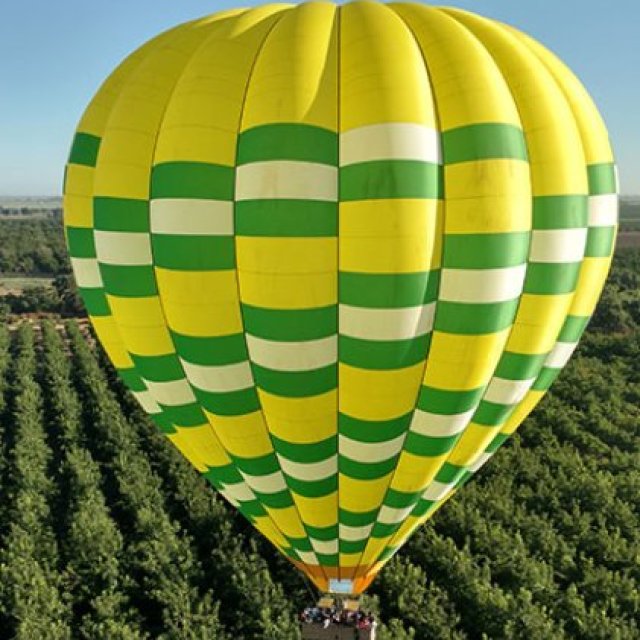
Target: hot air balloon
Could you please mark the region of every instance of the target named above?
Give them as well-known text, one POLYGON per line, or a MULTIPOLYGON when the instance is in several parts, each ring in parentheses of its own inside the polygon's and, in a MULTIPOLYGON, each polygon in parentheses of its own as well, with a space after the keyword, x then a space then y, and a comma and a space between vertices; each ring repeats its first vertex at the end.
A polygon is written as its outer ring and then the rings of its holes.
POLYGON ((177 27, 153 39, 127 58, 105 82, 83 115, 73 142, 65 180, 64 222, 75 278, 97 337, 125 383, 158 426, 211 484, 323 592, 360 594, 409 536, 491 457, 540 400, 572 354, 599 297, 610 264, 617 224, 617 174, 604 124, 584 88, 564 64, 536 41, 509 26, 455 9, 406 4, 308 2, 300 5, 277 4, 225 11, 177 27))

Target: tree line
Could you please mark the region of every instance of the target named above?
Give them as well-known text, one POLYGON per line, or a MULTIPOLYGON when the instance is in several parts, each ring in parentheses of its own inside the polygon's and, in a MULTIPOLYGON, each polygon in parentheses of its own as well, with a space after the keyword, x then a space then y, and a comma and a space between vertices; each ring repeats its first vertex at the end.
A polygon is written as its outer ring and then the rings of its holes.
POLYGON ((36 274, 45 275, 53 275, 70 269, 65 243, 61 219, 57 217, 45 217, 43 218, 8 219, 0 220, 2 240, 0 247, 0 272, 15 274, 32 275, 36 274))

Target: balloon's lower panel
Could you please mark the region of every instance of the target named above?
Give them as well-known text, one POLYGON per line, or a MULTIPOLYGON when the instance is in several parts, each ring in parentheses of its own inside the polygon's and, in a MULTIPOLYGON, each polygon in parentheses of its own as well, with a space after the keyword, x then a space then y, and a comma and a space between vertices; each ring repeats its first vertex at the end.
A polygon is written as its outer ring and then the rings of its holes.
POLYGON ((350 594, 354 593, 354 587, 353 580, 349 579, 329 579, 329 587, 328 591, 331 593, 342 594, 350 594))
POLYGON ((293 564, 310 578, 320 592, 347 595, 358 595, 365 591, 376 576, 382 565, 378 563, 372 566, 360 567, 332 567, 306 564, 292 559, 293 564))

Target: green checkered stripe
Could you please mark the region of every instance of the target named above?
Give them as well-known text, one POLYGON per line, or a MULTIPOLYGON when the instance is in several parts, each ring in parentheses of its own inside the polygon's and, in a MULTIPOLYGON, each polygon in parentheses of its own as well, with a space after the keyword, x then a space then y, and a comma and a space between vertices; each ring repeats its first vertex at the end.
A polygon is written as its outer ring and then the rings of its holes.
MULTIPOLYGON (((96 252, 95 229, 115 233, 148 233, 148 209, 147 202, 106 198, 94 198, 94 228, 65 226, 66 239, 80 295, 89 315, 96 318, 112 316, 106 293, 122 296, 154 295, 156 291, 153 271, 148 267, 107 264, 100 264, 96 252), (121 279, 124 269, 132 269, 124 272, 127 278, 121 279)), ((175 425, 196 426, 206 423, 206 419, 195 403, 187 405, 163 405, 155 401, 148 388, 148 382, 157 383, 174 382, 183 378, 177 354, 151 357, 131 355, 135 367, 117 369, 119 376, 161 431, 167 435, 176 433, 175 425)), ((238 468, 232 464, 223 467, 211 468, 203 475, 250 521, 268 515, 263 505, 247 486, 238 468)), ((68 163, 95 168, 97 162, 100 138, 79 131, 74 140, 68 163)), ((180 338, 198 353, 203 353, 187 336, 174 336, 174 340, 181 345, 180 338)), ((292 548, 282 548, 284 553, 296 560, 300 559, 292 548)))
MULTIPOLYGON (((557 229, 561 234, 563 229, 587 229, 584 257, 608 257, 613 253, 617 215, 617 181, 615 165, 608 163, 588 166, 589 196, 578 195, 534 197, 533 229, 548 230, 557 229), (594 254, 595 241, 589 242, 593 231, 599 239, 603 234, 602 229, 606 229, 607 242, 594 254), (600 214, 594 215, 594 207, 600 214)), ((532 355, 504 351, 492 382, 497 378, 525 382, 522 393, 528 388, 538 391, 547 391, 568 361, 578 344, 591 316, 568 315, 565 319, 553 349, 548 354, 532 355)), ((474 422, 496 429, 496 434, 485 450, 472 464, 465 468, 447 464, 441 469, 434 483, 420 496, 410 515, 418 517, 425 517, 450 495, 451 491, 459 489, 475 475, 510 436, 499 431, 520 402, 506 404, 494 403, 483 399, 473 417, 474 422)), ((392 540, 379 559, 385 562, 396 553, 401 545, 392 540)), ((576 276, 570 293, 575 292, 576 276)))
MULTIPOLYGON (((232 223, 234 180, 234 171, 232 167, 197 162, 169 162, 155 165, 152 172, 151 195, 151 240, 155 267, 173 271, 223 272, 235 271, 235 249, 232 223), (178 221, 199 206, 209 220, 217 215, 228 218, 199 229, 190 228, 190 233, 179 233, 162 222, 166 216, 178 221)), ((239 416, 251 413, 260 409, 255 386, 251 377, 245 340, 243 332, 219 336, 198 336, 183 334, 170 329, 177 355, 185 371, 197 371, 199 383, 192 382, 195 399, 199 406, 214 414, 224 416, 239 416)), ((193 301, 193 314, 201 313, 198 300, 193 301)))
MULTIPOLYGON (((158 297, 154 267, 174 270, 191 269, 202 270, 235 269, 235 251, 233 235, 233 201, 236 168, 212 166, 201 163, 165 163, 154 168, 150 179, 151 201, 104 197, 94 197, 94 243, 98 260, 98 270, 106 293, 124 299, 149 299, 158 297), (165 223, 171 216, 166 210, 167 201, 211 200, 222 197, 230 204, 232 229, 227 234, 206 227, 207 233, 182 232, 169 222, 152 234, 150 227, 150 205, 165 207, 165 223)), ((259 409, 255 386, 244 385, 236 395, 215 395, 192 384, 191 380, 211 379, 204 370, 211 363, 183 360, 182 355, 195 347, 200 358, 213 360, 228 359, 230 377, 242 378, 243 374, 237 366, 238 349, 243 348, 247 365, 244 336, 239 347, 237 336, 225 336, 228 340, 202 352, 191 336, 170 335, 174 348, 168 353, 150 355, 130 354, 136 367, 127 376, 136 387, 135 377, 138 373, 138 398, 165 431, 170 432, 177 426, 187 428, 209 425, 203 410, 211 406, 226 415, 242 415, 259 409)), ((257 461, 231 456, 232 464, 220 469, 210 469, 207 475, 228 499, 252 518, 269 514, 265 507, 284 508, 294 505, 288 491, 272 491, 278 482, 274 475, 281 475, 274 452, 257 461)), ((73 148, 74 155, 84 160, 96 155, 87 141, 82 141, 73 148)), ((292 548, 283 550, 293 559, 314 564, 315 558, 311 555, 297 552, 292 548)), ((307 550, 308 542, 298 541, 299 548, 307 550)), ((170 331, 164 324, 155 330, 170 331)))
MULTIPOLYGON (((530 232, 478 234, 443 234, 443 261, 435 310, 434 329, 441 333, 473 335, 496 333, 510 327, 514 321, 523 285, 523 279, 530 242, 530 232), (481 282, 487 282, 501 273, 509 285, 494 293, 477 291, 478 300, 474 300, 475 288, 479 282, 472 275, 486 273, 481 282), (454 285, 461 280, 468 289, 461 294, 454 285)), ((437 388, 431 385, 427 376, 418 396, 415 410, 410 419, 402 450, 426 460, 445 455, 452 451, 477 408, 484 392, 484 388, 462 391, 437 388)), ((469 125, 444 132, 442 138, 446 194, 447 166, 475 160, 510 159, 528 162, 523 131, 515 126, 496 124, 469 125)), ((407 517, 425 515, 459 483, 463 481, 466 470, 445 461, 426 489, 415 493, 402 492, 389 488, 378 513, 371 534, 372 538, 385 539, 395 534, 407 517)), ((387 545, 382 560, 393 546, 387 545)))
POLYGON ((587 166, 589 189, 589 227, 585 257, 607 257, 613 254, 618 220, 618 194, 619 190, 617 169, 614 163, 600 163, 587 166))
MULTIPOLYGON (((429 271, 394 273, 379 273, 339 271, 340 330, 339 343, 339 362, 357 369, 379 371, 399 370, 425 363, 430 344, 433 326, 433 313, 439 285, 440 268, 429 271), (384 326, 405 325, 414 327, 412 331, 387 334, 384 326)), ((340 202, 406 199, 438 202, 443 196, 442 171, 439 134, 430 131, 434 145, 425 158, 368 158, 340 167, 340 202)), ((358 480, 380 480, 394 471, 411 418, 411 412, 385 420, 372 421, 356 415, 350 415, 341 409, 338 417, 339 443, 339 471, 342 476, 358 480)), ((355 512, 345 508, 340 500, 339 517, 339 552, 345 554, 363 553, 379 511, 355 512)), ((341 394, 349 392, 341 381, 341 394)))
MULTIPOLYGON (((425 517, 450 495, 451 491, 458 490, 474 476, 509 438, 509 434, 501 433, 498 429, 491 442, 473 464, 466 467, 458 467, 454 465, 445 464, 436 478, 436 482, 426 491, 421 495, 410 515, 418 517, 425 517), (434 485, 439 484, 440 493, 434 492, 434 485)), ((535 367, 539 372, 532 389, 540 383, 546 385, 545 391, 549 387, 548 376, 556 377, 561 369, 543 366, 547 355, 542 356, 529 356, 521 361, 520 377, 530 374, 535 367)), ((558 343, 564 342, 573 344, 577 344, 588 323, 589 318, 573 316, 567 316, 558 338, 558 343)), ((393 541, 386 548, 380 559, 387 560, 399 550, 401 544, 397 545, 393 541)), ((515 363, 506 351, 501 362, 499 371, 505 372, 505 360, 510 360, 515 363)), ((511 414, 517 405, 505 407, 505 413, 511 414)), ((506 422, 506 417, 500 426, 506 422)))
MULTIPOLYGON (((233 222, 235 171, 233 167, 197 162, 166 162, 153 166, 151 189, 151 241, 155 267, 175 271, 235 271, 236 258, 233 222), (188 233, 180 233, 173 225, 164 223, 165 219, 180 221, 191 216, 194 211, 198 214, 188 233)), ((202 409, 221 416, 245 416, 261 410, 246 343, 244 332, 220 336, 192 336, 170 330, 176 353, 165 373, 170 378, 178 373, 177 366, 185 372, 193 393, 193 403, 186 408, 192 420, 187 427, 201 424, 202 409)), ((280 484, 277 490, 272 490, 273 483, 265 483, 261 480, 279 472, 279 464, 273 452, 258 459, 240 456, 227 451, 232 463, 223 467, 210 468, 205 475, 222 494, 238 504, 238 509, 251 519, 267 515, 265 508, 283 509, 294 505, 289 491, 280 484)), ((291 559, 302 560, 297 551, 307 551, 307 540, 290 538, 291 547, 283 550, 291 559)), ((201 313, 195 302, 193 313, 201 313)))
MULTIPOLYGON (((167 162, 153 166, 151 185, 151 243, 155 267, 173 271, 219 271, 235 269, 235 253, 232 229, 224 229, 224 222, 216 226, 215 222, 201 230, 191 228, 188 234, 177 233, 163 222, 166 217, 180 218, 181 213, 185 215, 192 211, 193 205, 202 207, 208 218, 214 218, 217 212, 216 205, 226 205, 232 211, 234 172, 232 167, 194 162, 167 162)), ((183 418, 182 426, 198 426, 206 418, 202 408, 222 417, 249 414, 260 408, 248 365, 247 352, 243 334, 210 337, 185 335, 170 329, 176 353, 162 363, 159 359, 155 368, 157 376, 162 370, 166 380, 176 379, 182 370, 186 375, 193 393, 193 403, 181 409, 187 413, 189 423, 183 418)), ((272 495, 249 490, 243 474, 252 471, 248 460, 229 454, 232 463, 223 467, 211 468, 205 475, 222 493, 231 496, 253 495, 254 499, 244 502, 238 499, 240 510, 253 517, 267 515, 264 507, 273 505, 272 495)), ((229 215, 227 228, 232 221, 229 215)), ((199 312, 194 305, 194 314, 199 312)))
MULTIPOLYGON (((587 194, 577 195, 535 196, 533 202, 532 236, 524 289, 524 293, 539 296, 561 296, 574 293, 583 256, 587 234, 587 194)), ((472 419, 474 423, 496 430, 504 424, 535 382, 543 367, 548 354, 535 354, 519 353, 509 349, 509 343, 500 360, 496 371, 472 419)), ((517 315, 514 326, 521 326, 528 320, 517 315)))
MULTIPOLYGON (((253 492, 245 481, 238 465, 233 462, 224 466, 210 467, 203 475, 228 501, 242 513, 249 522, 254 522, 255 518, 268 516, 263 503, 257 495, 253 492)), ((142 375, 159 379, 158 370, 163 368, 161 364, 150 374, 145 368, 149 363, 144 363, 140 369, 140 358, 133 357, 136 367, 129 369, 121 369, 117 372, 149 415, 161 432, 168 435, 176 432, 171 412, 166 410, 151 397, 142 375)), ((294 559, 299 559, 292 547, 282 549, 285 554, 294 559)))
MULTIPOLYGON (((159 295, 154 272, 149 221, 149 201, 97 196, 94 199, 94 229, 98 260, 106 294, 119 298, 144 299, 157 299, 159 295)), ((137 373, 151 392, 168 423, 182 427, 199 426, 208 422, 197 402, 175 350, 166 353, 155 355, 130 354, 137 373), (171 396, 181 398, 180 402, 171 401, 171 396)))
MULTIPOLYGON (((65 235, 78 290, 89 315, 98 317, 110 315, 110 311, 105 295, 103 282, 98 267, 94 237, 93 228, 65 225, 65 235)), ((77 131, 73 141, 68 161, 69 166, 80 166, 95 170, 101 140, 98 136, 77 131)), ((66 183, 67 171, 65 171, 65 179, 64 192, 68 191, 66 183)))
MULTIPOLYGON (((148 259, 150 234, 139 214, 150 203, 144 202, 94 198, 94 219, 101 217, 106 229, 100 229, 97 223, 92 231, 94 254, 99 260, 93 271, 93 280, 97 272, 103 286, 101 293, 95 283, 81 292, 96 317, 111 315, 105 294, 113 294, 124 298, 146 298, 156 291, 150 276, 153 272, 148 259), (131 212, 133 220, 125 220, 122 227, 110 228, 106 210, 112 206, 126 217, 131 212), (130 223, 136 226, 132 231, 127 228, 130 223)), ((195 426, 197 412, 195 407, 193 389, 189 389, 182 370, 179 374, 179 363, 174 352, 156 356, 157 370, 152 360, 131 354, 135 365, 131 370, 121 372, 126 382, 130 383, 142 405, 168 434, 175 431, 174 426, 195 426)), ((207 475, 211 481, 218 478, 216 482, 223 494, 249 518, 268 515, 252 494, 239 471, 230 466, 221 470, 212 469, 207 475)), ((72 147, 71 162, 87 166, 96 166, 100 144, 100 138, 79 132, 72 147)), ((131 60, 142 62, 143 56, 136 53, 123 64, 131 66, 126 75, 112 75, 105 87, 114 82, 121 88, 133 75, 131 60)), ((117 98, 105 97, 104 88, 87 112, 112 109, 117 98)), ((158 91, 168 100, 181 69, 174 65, 171 76, 158 91)), ((69 228, 70 244, 76 242, 89 251, 89 235, 69 228)), ((162 55, 175 55, 171 48, 157 49, 145 58, 157 66, 162 55)), ((197 50, 200 40, 192 38, 187 45, 197 50)), ((295 559, 300 559, 293 549, 282 550, 295 559)), ((199 31, 204 40, 209 37, 209 28, 199 31)), ((175 40, 181 40, 185 30, 176 30, 175 40)), ((208 424, 207 420, 200 420, 200 427, 208 424)))
MULTIPOLYGON (((235 213, 235 235, 249 247, 273 239, 333 239, 337 237, 337 197, 314 195, 314 185, 329 180, 334 190, 337 171, 338 138, 336 132, 307 124, 280 123, 257 126, 241 132, 238 144, 235 213), (309 190, 308 194, 284 191, 272 194, 261 192, 260 176, 271 172, 279 182, 285 174, 295 176, 298 171, 311 177, 304 186, 309 190)), ((337 306, 333 305, 299 309, 288 309, 251 305, 242 299, 242 316, 250 363, 257 388, 273 396, 302 400, 335 391, 338 385, 336 350, 337 328, 337 306)), ((270 439, 274 451, 264 469, 265 473, 279 474, 291 505, 295 506, 295 497, 320 498, 334 494, 337 488, 337 440, 335 436, 314 443, 300 443, 284 440, 270 433, 270 439)), ((299 515, 308 537, 292 542, 306 563, 335 567, 338 560, 332 543, 336 535, 336 527, 312 527, 299 515)), ((264 412, 267 426, 279 418, 264 412)), ((252 473, 256 474, 260 461, 250 460, 252 473)))
MULTIPOLYGON (((589 193, 587 201, 588 207, 588 225, 585 258, 609 258, 613 253, 617 228, 618 208, 617 194, 618 190, 617 170, 614 163, 601 163, 587 166, 589 193)), ((544 391, 548 390, 570 358, 590 320, 590 316, 569 315, 566 320, 554 347, 548 356, 538 376, 532 386, 533 390, 544 391)))

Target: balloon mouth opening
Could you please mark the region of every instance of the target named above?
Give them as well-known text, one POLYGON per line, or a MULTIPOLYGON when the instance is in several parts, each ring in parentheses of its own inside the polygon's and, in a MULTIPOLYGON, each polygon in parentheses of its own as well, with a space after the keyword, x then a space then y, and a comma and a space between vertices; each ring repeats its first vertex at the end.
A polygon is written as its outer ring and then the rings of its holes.
POLYGON ((330 579, 328 585, 328 593, 332 594, 341 595, 350 595, 354 593, 354 584, 353 580, 349 579, 330 579))

